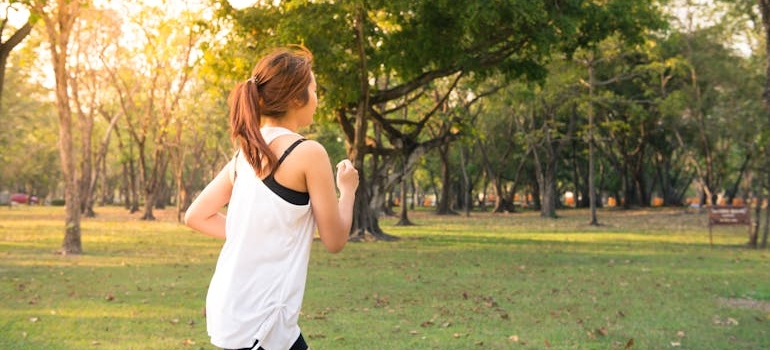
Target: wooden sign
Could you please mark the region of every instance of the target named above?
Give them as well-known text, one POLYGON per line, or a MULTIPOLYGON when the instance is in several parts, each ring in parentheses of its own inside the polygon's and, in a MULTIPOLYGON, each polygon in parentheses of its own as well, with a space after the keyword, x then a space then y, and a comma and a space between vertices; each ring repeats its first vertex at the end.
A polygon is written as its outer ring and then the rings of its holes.
POLYGON ((749 226, 749 231, 751 231, 751 217, 748 206, 712 206, 708 208, 710 244, 713 245, 712 226, 719 225, 745 225, 749 226))

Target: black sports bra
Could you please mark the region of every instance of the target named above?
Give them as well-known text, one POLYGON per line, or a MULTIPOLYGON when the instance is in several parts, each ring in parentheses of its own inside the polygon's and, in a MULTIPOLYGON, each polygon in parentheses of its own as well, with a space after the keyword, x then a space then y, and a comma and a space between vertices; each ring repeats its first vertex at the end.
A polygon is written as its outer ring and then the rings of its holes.
MULTIPOLYGON (((307 205, 309 202, 309 192, 300 192, 289 188, 282 185, 275 180, 274 175, 275 172, 285 159, 294 149, 294 148, 307 139, 303 138, 296 141, 286 149, 269 175, 261 181, 270 189, 270 190, 283 199, 288 202, 295 205, 307 205)), ((240 151, 239 149, 235 156, 236 160, 240 151)), ((234 174, 234 178, 237 178, 237 170, 234 174)))

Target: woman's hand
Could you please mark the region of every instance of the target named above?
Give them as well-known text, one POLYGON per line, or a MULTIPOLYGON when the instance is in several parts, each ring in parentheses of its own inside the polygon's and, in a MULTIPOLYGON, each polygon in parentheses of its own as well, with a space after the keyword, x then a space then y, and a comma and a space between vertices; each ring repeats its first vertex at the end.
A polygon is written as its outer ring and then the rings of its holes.
POLYGON ((337 170, 336 181, 337 186, 340 191, 340 195, 343 196, 347 194, 354 194, 358 186, 359 182, 359 178, 357 169, 353 165, 350 160, 344 159, 337 164, 336 167, 337 170))

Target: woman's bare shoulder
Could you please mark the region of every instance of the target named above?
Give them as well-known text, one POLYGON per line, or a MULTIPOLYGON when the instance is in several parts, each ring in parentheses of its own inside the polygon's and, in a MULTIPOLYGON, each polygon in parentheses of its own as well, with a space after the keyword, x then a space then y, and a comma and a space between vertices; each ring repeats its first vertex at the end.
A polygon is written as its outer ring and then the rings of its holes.
POLYGON ((324 146, 320 143, 314 140, 309 140, 309 139, 302 142, 301 147, 303 155, 309 157, 324 157, 320 160, 328 160, 328 154, 324 146))
POLYGON ((295 161, 299 161, 300 165, 299 165, 304 171, 307 176, 313 176, 317 175, 321 172, 326 172, 327 169, 331 170, 331 165, 328 153, 322 144, 314 140, 306 140, 299 145, 296 150, 299 155, 295 161))

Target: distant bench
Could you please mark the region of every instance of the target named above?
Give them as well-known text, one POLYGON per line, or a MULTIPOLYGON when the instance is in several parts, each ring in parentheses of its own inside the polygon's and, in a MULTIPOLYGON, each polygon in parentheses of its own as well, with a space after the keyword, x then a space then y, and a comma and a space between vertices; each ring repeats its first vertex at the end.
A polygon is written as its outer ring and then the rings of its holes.
POLYGON ((751 217, 748 206, 722 206, 712 206, 708 208, 709 224, 709 235, 710 243, 713 247, 713 242, 712 227, 719 225, 748 225, 749 235, 751 238, 751 217))

